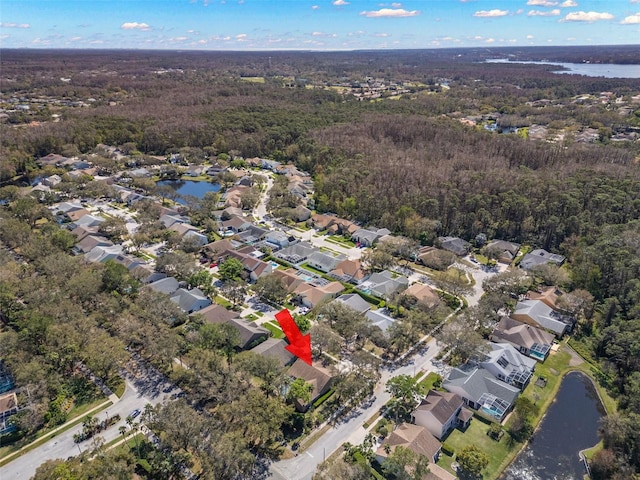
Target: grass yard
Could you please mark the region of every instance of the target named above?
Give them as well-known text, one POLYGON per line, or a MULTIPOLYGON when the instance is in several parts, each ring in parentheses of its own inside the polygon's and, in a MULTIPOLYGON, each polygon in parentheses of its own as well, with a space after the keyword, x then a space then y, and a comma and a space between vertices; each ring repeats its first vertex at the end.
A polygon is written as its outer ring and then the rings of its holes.
POLYGON ((284 338, 285 336, 282 330, 272 322, 268 322, 261 325, 272 333, 273 337, 278 339, 280 338, 284 338))
POLYGON ((425 388, 425 391, 429 391, 429 390, 433 389, 433 385, 439 380, 441 380, 441 378, 437 373, 433 372, 429 372, 425 378, 418 383, 425 388))
MULTIPOLYGON (((515 453, 517 453, 521 444, 513 442, 508 434, 504 434, 499 441, 493 440, 487 433, 491 426, 474 417, 465 433, 457 429, 452 431, 450 435, 446 438, 445 443, 456 452, 460 451, 465 447, 472 445, 476 446, 489 456, 489 464, 483 472, 485 479, 493 479, 497 478, 506 466, 505 459, 512 458, 515 453)), ((450 471, 451 460, 440 465, 450 471)))

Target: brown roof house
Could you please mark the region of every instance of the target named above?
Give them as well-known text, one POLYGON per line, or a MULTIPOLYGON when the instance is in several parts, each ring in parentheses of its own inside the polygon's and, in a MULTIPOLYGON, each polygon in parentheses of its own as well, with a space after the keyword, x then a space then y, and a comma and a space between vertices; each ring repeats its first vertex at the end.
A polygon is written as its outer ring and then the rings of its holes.
POLYGON ((440 299, 437 293, 430 287, 424 284, 420 283, 414 283, 408 288, 403 292, 403 295, 409 295, 413 296, 418 300, 418 304, 430 309, 435 307, 440 304, 440 299))
POLYGON ((541 301, 545 304, 551 308, 555 310, 560 310, 557 304, 558 300, 564 293, 558 288, 554 286, 549 287, 543 288, 537 292, 531 291, 527 292, 527 298, 531 300, 537 300, 541 301))
POLYGON ((252 348, 266 340, 270 334, 268 330, 252 322, 248 322, 240 318, 238 313, 227 309, 219 305, 211 305, 199 311, 196 315, 201 315, 207 323, 216 324, 224 324, 232 326, 238 331, 240 339, 239 349, 248 349, 252 348))
POLYGON ((469 425, 473 413, 464 407, 464 403, 461 397, 455 393, 430 390, 427 395, 421 402, 419 406, 413 411, 412 416, 413 422, 417 425, 425 427, 433 436, 441 440, 452 430, 457 427, 464 429, 469 425))
POLYGON ((341 281, 352 283, 357 285, 368 277, 367 272, 363 269, 360 259, 353 260, 345 259, 337 264, 334 269, 329 272, 331 276, 341 281))
POLYGON ((310 365, 298 358, 286 373, 295 379, 300 378, 313 386, 309 403, 303 404, 302 401, 296 401, 295 404, 297 410, 302 412, 306 411, 315 400, 329 391, 336 375, 328 369, 318 365, 310 365))
POLYGON ((337 282, 332 282, 322 286, 318 286, 305 283, 298 286, 294 291, 297 301, 307 307, 312 308, 324 301, 335 297, 346 288, 341 283, 337 282))
POLYGON ((508 343, 518 349, 520 353, 526 355, 539 361, 544 361, 549 353, 554 340, 554 335, 537 327, 503 316, 492 332, 490 339, 494 342, 503 343, 508 343))
POLYGON ((442 446, 438 440, 424 427, 407 423, 402 423, 391 433, 384 439, 381 445, 375 453, 378 463, 383 464, 391 453, 399 446, 406 448, 417 454, 426 456, 430 463, 436 463, 439 457, 442 446))
POLYGON ((298 275, 297 276, 297 272, 294 268, 290 268, 285 270, 274 270, 272 274, 280 279, 285 286, 288 293, 292 293, 294 291, 301 285, 305 283, 305 279, 298 275))
POLYGON ((484 247, 484 251, 488 256, 496 258, 500 262, 506 264, 511 264, 516 257, 520 249, 520 244, 501 240, 493 240, 484 247))

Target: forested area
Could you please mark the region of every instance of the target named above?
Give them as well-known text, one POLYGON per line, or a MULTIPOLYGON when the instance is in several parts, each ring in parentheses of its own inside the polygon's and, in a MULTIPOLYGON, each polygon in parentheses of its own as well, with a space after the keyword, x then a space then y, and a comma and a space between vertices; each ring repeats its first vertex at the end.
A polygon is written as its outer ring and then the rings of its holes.
MULTIPOLYGON (((3 51, 1 87, 4 96, 52 98, 73 101, 94 99, 90 106, 75 108, 53 104, 32 117, 16 114, 0 125, 0 182, 25 185, 42 173, 36 158, 49 154, 80 155, 91 153, 98 143, 124 147, 143 163, 148 155, 167 155, 188 147, 212 159, 217 153, 291 161, 314 176, 316 209, 392 230, 429 246, 439 235, 457 235, 472 241, 478 234, 515 241, 567 255, 571 287, 588 290, 596 300, 594 315, 577 330, 575 341, 603 372, 602 380, 620 400, 620 412, 603 422, 604 450, 593 460, 596 478, 626 478, 640 470, 640 341, 640 145, 638 141, 611 142, 611 134, 640 127, 640 109, 628 99, 639 94, 637 81, 551 74, 548 68, 530 65, 480 64, 473 62, 510 53, 507 49, 484 52, 472 50, 316 54, 273 53, 270 64, 264 54, 127 52, 55 53, 3 51), (330 84, 363 82, 368 76, 408 84, 410 93, 393 100, 361 101, 325 87, 330 84), (553 142, 512 135, 493 133, 459 122, 467 117, 500 117, 506 126, 544 125, 557 136, 553 142), (576 103, 576 95, 596 95, 609 90, 633 107, 625 113, 613 102, 576 103), (588 128, 599 133, 592 143, 576 142, 577 134, 588 128), (445 82, 449 88, 432 94, 415 85, 445 82), (264 83, 242 81, 241 76, 264 76, 264 83), (55 111, 60 121, 42 121, 55 111), (293 88, 284 77, 296 77, 293 88)), ((116 386, 118 369, 128 360, 124 346, 141 349, 159 367, 169 369, 176 354, 189 359, 194 368, 177 379, 207 415, 190 412, 201 434, 188 441, 216 435, 220 449, 204 443, 166 446, 195 452, 220 471, 249 473, 256 468, 256 456, 241 456, 246 451, 269 457, 283 427, 292 428, 300 421, 285 402, 270 391, 282 373, 272 365, 259 365, 258 358, 226 355, 233 339, 218 331, 213 343, 197 323, 178 336, 162 318, 180 315, 172 304, 138 290, 137 282, 115 266, 88 266, 67 254, 74 240, 50 221, 39 203, 11 195, 0 227, 0 239, 26 261, 0 251, 0 309, 3 327, 0 354, 21 385, 30 385, 32 408, 19 419, 24 434, 65 420, 55 406, 92 391, 81 376, 75 375, 74 364, 79 361, 116 386), (245 411, 267 404, 273 415, 253 426, 225 407, 227 403, 245 411)), ((590 53, 595 61, 638 62, 637 53, 623 47, 609 51, 554 51, 559 59, 569 60, 590 53)), ((161 410, 147 413, 159 428, 169 428, 161 410)), ((526 58, 549 57, 551 50, 520 52, 526 58)), ((130 467, 130 460, 118 459, 114 464, 130 467)), ((108 171, 114 163, 98 160, 108 171)))

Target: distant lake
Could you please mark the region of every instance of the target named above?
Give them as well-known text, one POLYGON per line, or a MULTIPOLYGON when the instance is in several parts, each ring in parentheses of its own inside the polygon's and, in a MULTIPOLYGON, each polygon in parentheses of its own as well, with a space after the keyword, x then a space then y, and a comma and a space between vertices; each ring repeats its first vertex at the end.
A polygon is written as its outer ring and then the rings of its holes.
POLYGON ((544 65, 556 65, 565 69, 555 71, 552 73, 565 74, 577 74, 592 77, 619 78, 640 78, 640 65, 624 64, 601 64, 579 63, 548 62, 532 61, 511 61, 507 59, 487 59, 484 63, 510 63, 544 65))
POLYGON ((591 380, 583 374, 574 372, 565 376, 557 395, 530 443, 518 456, 503 476, 503 480, 582 480, 586 470, 578 455, 581 450, 594 446, 600 441, 597 433, 600 419, 604 414, 604 410, 591 380))
MULTIPOLYGON (((221 187, 219 184, 202 181, 178 180, 163 180, 156 183, 159 186, 169 186, 177 191, 181 195, 188 195, 196 197, 199 199, 203 198, 207 192, 218 192, 221 187)), ((184 205, 187 203, 182 199, 178 197, 177 202, 184 205)))

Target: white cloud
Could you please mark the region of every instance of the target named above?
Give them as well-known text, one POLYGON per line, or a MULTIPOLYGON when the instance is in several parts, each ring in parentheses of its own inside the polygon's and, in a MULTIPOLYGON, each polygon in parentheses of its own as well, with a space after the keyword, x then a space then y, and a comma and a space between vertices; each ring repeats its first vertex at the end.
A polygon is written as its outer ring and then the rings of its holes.
POLYGON ((484 41, 487 43, 492 43, 496 41, 492 38, 488 38, 484 41))
POLYGON ((620 23, 625 25, 630 24, 640 24, 640 12, 634 15, 628 16, 623 19, 620 23))
POLYGON ((239 34, 235 36, 236 41, 241 42, 247 41, 247 34, 246 34, 242 33, 244 34, 239 34))
POLYGON ((150 29, 151 28, 148 24, 144 23, 132 22, 126 22, 122 24, 120 28, 126 30, 136 29, 145 31, 150 29))
POLYGON ((20 24, 9 22, 0 22, 0 28, 17 28, 26 29, 30 28, 30 24, 20 24))
POLYGON ((11 37, 10 36, 9 34, 8 34, 4 34, 0 35, 0 40, 4 40, 11 37))
POLYGON ((311 33, 312 36, 317 37, 325 37, 325 38, 329 37, 333 38, 337 37, 337 34, 328 33, 317 31, 315 31, 311 33))
POLYGON ((549 7, 558 5, 558 1, 542 0, 528 0, 526 5, 533 6, 538 6, 549 7))
POLYGON ((376 33, 372 36, 382 38, 388 37, 391 35, 388 33, 376 33))
POLYGON ((566 0, 559 5, 559 6, 563 8, 576 7, 578 6, 578 3, 574 0, 566 0))
POLYGON ((630 0, 630 4, 631 3, 633 4, 640 3, 640 0, 630 0))
POLYGON ((475 37, 474 35, 474 40, 482 40, 484 37, 477 35, 475 37))
POLYGON ((557 16, 561 14, 560 9, 555 9, 551 10, 543 11, 537 10, 533 10, 529 11, 527 15, 530 16, 557 16))
POLYGON ((350 3, 344 0, 335 0, 331 3, 336 6, 342 6, 347 5, 350 3))
POLYGON ((416 16, 421 14, 421 12, 416 10, 408 11, 404 9, 395 9, 383 8, 376 11, 361 11, 360 15, 371 18, 390 17, 397 17, 395 18, 404 17, 411 17, 416 16))
POLYGON ((565 21, 569 21, 592 22, 602 20, 610 20, 614 18, 612 14, 605 12, 597 12, 591 11, 589 12, 579 11, 577 12, 572 12, 567 14, 564 19, 565 21))
POLYGON ((497 17, 506 16, 509 12, 506 10, 492 9, 494 10, 490 10, 486 11, 486 10, 477 11, 472 15, 475 17, 497 17))
POLYGON ((76 36, 71 38, 68 40, 71 42, 76 42, 82 40, 82 37, 80 36, 76 36))
POLYGON ((390 5, 394 8, 401 8, 402 6, 402 4, 398 2, 395 2, 390 5))
POLYGON ((526 36, 527 39, 533 39, 534 37, 534 36, 529 34, 529 35, 526 36))
POLYGON ((316 10, 320 8, 318 5, 315 5, 311 6, 311 8, 312 10, 316 10))

